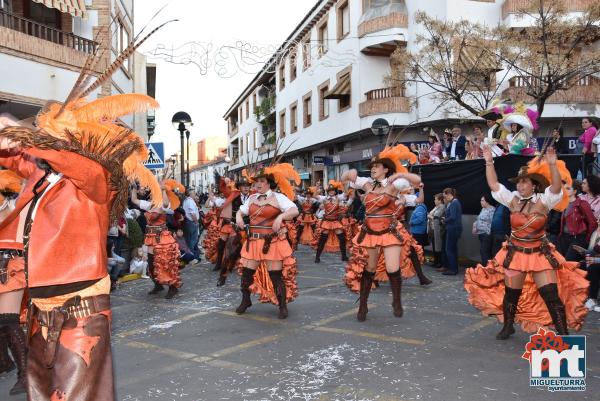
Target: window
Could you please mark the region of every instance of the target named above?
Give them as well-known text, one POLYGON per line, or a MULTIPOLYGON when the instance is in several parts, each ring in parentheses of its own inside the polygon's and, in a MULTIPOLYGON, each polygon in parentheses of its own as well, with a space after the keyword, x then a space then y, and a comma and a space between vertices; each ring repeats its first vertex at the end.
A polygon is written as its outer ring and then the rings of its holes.
POLYGON ((319 86, 319 120, 321 121, 329 117, 329 100, 325 99, 325 97, 329 89, 329 80, 319 86))
POLYGON ((297 120, 297 102, 294 102, 290 107, 290 133, 294 133, 297 132, 298 127, 297 120))
POLYGON ((280 91, 284 89, 285 87, 285 64, 284 60, 282 60, 282 64, 279 67, 279 89, 280 91))
POLYGON ((244 122, 243 107, 240 105, 238 109, 238 113, 240 117, 240 124, 244 122))
MULTIPOLYGON (((117 56, 119 54, 128 47, 130 40, 130 34, 122 17, 118 15, 115 20, 114 30, 112 38, 113 39, 112 43, 113 51, 117 56)), ((122 68, 127 71, 129 71, 129 62, 127 58, 123 63, 122 68)))
POLYGON ((338 42, 345 38, 349 34, 350 30, 350 19, 349 4, 347 0, 338 4, 337 11, 337 36, 338 42))
POLYGON ((284 138, 286 134, 286 114, 285 110, 282 110, 279 115, 279 134, 281 138, 284 138))
POLYGON ((303 69, 305 70, 311 67, 311 46, 310 35, 302 42, 303 56, 303 69))
POLYGON ((247 134, 246 139, 246 153, 249 153, 251 151, 250 140, 250 134, 247 134))
POLYGON ((259 138, 257 129, 256 128, 253 130, 254 144, 254 149, 258 149, 260 145, 260 140, 259 138))
POLYGON ((345 69, 338 74, 338 86, 342 82, 347 82, 347 86, 343 89, 344 96, 340 97, 338 101, 338 112, 343 112, 351 107, 351 72, 349 69, 345 69))
POLYGON ((311 125, 312 123, 312 91, 307 94, 303 96, 303 127, 307 127, 311 125))
POLYGON ((328 39, 329 41, 328 32, 328 27, 326 22, 325 21, 318 29, 318 38, 319 46, 318 51, 319 57, 324 55, 328 50, 328 39))
POLYGON ((290 82, 296 79, 297 75, 297 50, 295 49, 291 51, 290 56, 290 82))
POLYGON ((256 93, 253 93, 253 110, 257 108, 258 106, 257 101, 257 97, 256 93))
POLYGON ((245 116, 246 120, 249 119, 250 103, 249 99, 247 99, 246 102, 245 106, 246 110, 245 109, 246 113, 245 116))
MULTIPOLYGON (((61 14, 59 10, 54 8, 49 8, 42 4, 36 3, 30 1, 26 1, 23 5, 25 17, 41 24, 57 29, 62 29, 62 23, 61 14)), ((12 1, 8 1, 9 4, 12 1)))
POLYGON ((243 155, 244 155, 244 138, 242 137, 239 138, 240 148, 240 154, 243 155))

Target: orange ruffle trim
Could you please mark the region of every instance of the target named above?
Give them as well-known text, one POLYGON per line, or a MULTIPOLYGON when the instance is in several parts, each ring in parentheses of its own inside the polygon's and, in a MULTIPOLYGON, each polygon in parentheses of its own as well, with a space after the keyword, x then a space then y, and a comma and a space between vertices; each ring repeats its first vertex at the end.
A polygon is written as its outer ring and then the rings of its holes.
POLYGON ((317 222, 318 221, 317 217, 313 214, 300 214, 300 215, 297 220, 299 223, 306 224, 312 224, 317 222))
MULTIPOLYGON (((324 252, 329 253, 333 253, 340 252, 340 245, 339 240, 335 231, 329 231, 329 234, 327 240, 323 249, 324 252)), ((317 227, 314 233, 313 241, 311 242, 311 246, 314 250, 318 248, 318 243, 322 233, 322 227, 317 227)))
MULTIPOLYGON (((527 254, 520 252, 515 252, 512 260, 509 266, 509 269, 523 272, 537 272, 547 270, 552 270, 553 268, 547 258, 540 252, 531 254, 527 254)), ((502 265, 508 252, 506 241, 494 258, 499 265, 502 265)), ((564 257, 556 250, 554 244, 549 244, 552 254, 559 264, 564 264, 566 261, 564 257)))
MULTIPOLYGON (((360 288, 360 281, 364 270, 368 262, 368 254, 366 248, 357 246, 353 243, 349 260, 346 265, 346 273, 344 279, 345 283, 351 291, 358 292, 360 288)), ((405 281, 415 276, 416 272, 410 257, 411 247, 414 247, 421 263, 425 261, 423 248, 417 242, 404 227, 400 225, 398 229, 403 239, 402 249, 399 264, 402 277, 405 281)), ((389 280, 385 266, 385 260, 383 250, 380 250, 376 272, 374 279, 380 282, 385 282, 389 280)))
POLYGON ((384 247, 398 245, 402 245, 396 236, 387 232, 381 235, 376 235, 366 234, 362 242, 361 243, 357 243, 359 234, 355 235, 352 241, 354 245, 361 247, 369 248, 384 247))
POLYGON ((299 243, 305 245, 311 245, 314 240, 315 236, 315 231, 313 231, 312 224, 314 223, 308 222, 302 222, 303 226, 304 227, 300 238, 299 243))
POLYGON ((220 235, 224 236, 228 236, 234 233, 235 232, 233 226, 230 224, 224 224, 220 229, 220 235))
POLYGON ((267 253, 263 253, 263 247, 265 240, 263 239, 249 239, 249 246, 247 242, 242 248, 241 255, 241 259, 247 259, 257 261, 264 261, 268 260, 275 261, 280 261, 291 256, 292 254, 292 249, 286 237, 285 233, 281 233, 277 238, 273 238, 267 253))
POLYGON ((284 221, 284 227, 286 228, 287 232, 287 237, 290 243, 290 245, 292 249, 296 249, 297 245, 297 227, 295 222, 291 220, 287 221, 284 221))
POLYGON ((173 286, 177 288, 181 287, 182 284, 179 269, 179 264, 180 252, 177 244, 171 233, 167 230, 160 233, 160 240, 154 247, 153 274, 154 278, 159 284, 173 286))
POLYGON ((11 292, 24 289, 26 286, 26 282, 24 268, 24 259, 21 257, 14 257, 16 258, 10 259, 7 267, 8 279, 5 285, 0 283, 0 294, 11 292))
POLYGON ((342 230, 343 226, 341 222, 339 221, 334 221, 322 220, 319 224, 319 228, 324 231, 338 230, 342 230))
MULTIPOLYGON (((259 296, 259 302, 266 303, 271 303, 275 305, 279 304, 272 284, 268 272, 266 262, 262 261, 259 265, 254 276, 254 281, 251 287, 250 286, 251 293, 259 296)), ((287 302, 291 302, 298 296, 297 275, 297 264, 296 259, 293 255, 283 259, 283 264, 282 275, 283 281, 286 286, 286 298, 287 302)), ((238 265, 238 272, 241 274, 244 265, 240 262, 238 265)))
MULTIPOLYGON (((494 314, 499 321, 503 323, 503 311, 502 306, 505 289, 504 280, 504 268, 492 259, 486 267, 479 265, 475 268, 465 270, 464 286, 468 294, 468 301, 486 316, 494 314)), ((574 262, 565 262, 556 270, 559 295, 564 304, 569 328, 579 331, 582 327, 588 309, 583 305, 588 295, 589 282, 585 278, 586 272, 578 268, 578 264, 574 262)), ((515 321, 520 324, 525 332, 534 333, 541 327, 547 327, 552 324, 552 320, 545 304, 539 293, 531 274, 527 274, 522 293, 519 302, 515 321)))
POLYGON ((205 251, 205 255, 206 259, 212 263, 216 263, 217 251, 217 243, 220 237, 220 228, 217 223, 217 219, 213 219, 208 227, 207 232, 202 242, 202 245, 205 251))

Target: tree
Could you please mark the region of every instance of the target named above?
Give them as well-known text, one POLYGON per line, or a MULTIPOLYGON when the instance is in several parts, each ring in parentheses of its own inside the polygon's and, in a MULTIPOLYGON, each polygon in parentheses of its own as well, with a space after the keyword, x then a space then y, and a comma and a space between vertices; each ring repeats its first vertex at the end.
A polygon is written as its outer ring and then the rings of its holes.
POLYGON ((511 99, 535 102, 540 118, 544 110, 546 101, 557 92, 568 90, 588 79, 594 79, 593 75, 600 73, 600 52, 598 48, 598 39, 600 39, 600 2, 591 2, 581 16, 577 17, 570 13, 564 0, 531 0, 530 6, 518 11, 523 13, 524 17, 532 20, 532 25, 519 29, 500 26, 494 31, 503 46, 497 54, 502 63, 515 74, 518 84, 530 99, 511 99))
POLYGON ((399 47, 391 56, 392 71, 389 80, 392 85, 402 87, 413 84, 422 84, 428 87, 431 92, 426 95, 434 97, 439 106, 450 112, 465 110, 475 115, 489 108, 493 99, 499 96, 500 88, 507 78, 510 69, 502 69, 497 55, 502 52, 503 45, 495 38, 496 31, 466 20, 454 21, 434 19, 422 11, 415 15, 416 22, 421 24, 425 33, 417 36, 416 40, 419 50, 411 54, 403 47, 399 47))

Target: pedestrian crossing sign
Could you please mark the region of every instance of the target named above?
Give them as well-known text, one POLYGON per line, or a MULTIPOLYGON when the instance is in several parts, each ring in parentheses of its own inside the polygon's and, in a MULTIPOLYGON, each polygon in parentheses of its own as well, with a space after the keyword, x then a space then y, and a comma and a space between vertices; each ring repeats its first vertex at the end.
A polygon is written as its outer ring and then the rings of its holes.
POLYGON ((148 159, 144 162, 144 166, 149 169, 160 169, 165 168, 164 157, 164 143, 160 142, 161 143, 147 143, 145 144, 148 150, 148 159))

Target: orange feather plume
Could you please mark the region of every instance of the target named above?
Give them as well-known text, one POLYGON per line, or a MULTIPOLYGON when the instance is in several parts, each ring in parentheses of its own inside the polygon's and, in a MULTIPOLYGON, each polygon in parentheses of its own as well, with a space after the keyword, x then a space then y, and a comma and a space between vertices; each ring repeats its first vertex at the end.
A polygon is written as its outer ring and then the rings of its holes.
MULTIPOLYGON (((531 174, 538 174, 544 176, 550 184, 552 182, 552 178, 549 164, 543 160, 536 157, 528 162, 527 167, 527 172, 531 174)), ((561 160, 557 160, 556 165, 560 174, 562 181, 567 184, 572 185, 572 178, 570 173, 566 166, 565 162, 561 160)), ((565 210, 569 203, 569 198, 564 186, 562 191, 563 195, 560 203, 555 206, 554 209, 561 212, 565 210)))
POLYGON ((388 147, 379 153, 378 158, 380 159, 387 158, 393 161, 396 167, 396 172, 409 172, 402 164, 402 160, 406 160, 411 164, 415 164, 417 161, 417 156, 411 152, 409 148, 401 144, 392 147, 388 147))
POLYGON ((294 182, 297 185, 299 185, 301 181, 300 177, 298 173, 291 164, 287 163, 279 163, 272 166, 265 167, 264 172, 267 175, 272 175, 281 192, 282 193, 287 196, 290 200, 294 200, 294 191, 292 185, 290 184, 290 180, 294 182))
POLYGON ((77 120, 88 121, 115 121, 117 118, 134 113, 145 112, 149 110, 158 108, 159 106, 157 101, 151 97, 141 94, 132 93, 130 94, 121 94, 103 97, 90 102, 83 106, 78 108, 73 112, 74 116, 77 120))
MULTIPOLYGON (((16 193, 16 194, 20 193, 23 179, 15 173, 9 170, 0 170, 0 192, 6 192, 16 193)), ((4 203, 5 197, 0 193, 0 203, 4 203)))
POLYGON ((331 179, 328 184, 329 184, 329 187, 332 187, 340 191, 343 191, 344 187, 344 184, 341 182, 331 179))

